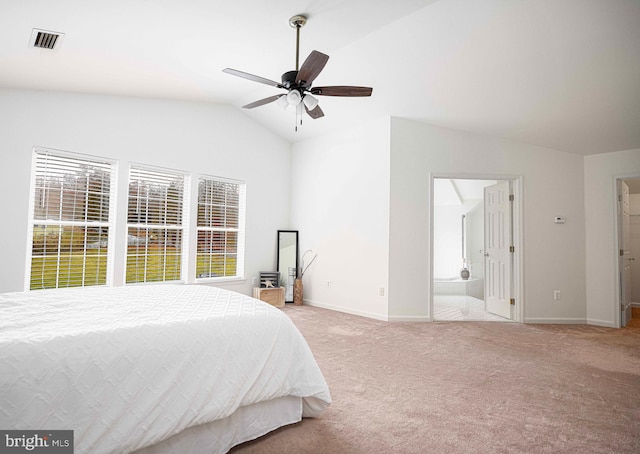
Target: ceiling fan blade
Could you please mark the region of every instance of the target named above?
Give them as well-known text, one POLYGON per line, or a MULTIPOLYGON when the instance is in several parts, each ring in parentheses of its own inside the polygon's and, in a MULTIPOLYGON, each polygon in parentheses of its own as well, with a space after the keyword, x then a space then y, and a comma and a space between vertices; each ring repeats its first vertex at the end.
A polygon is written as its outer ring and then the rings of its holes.
POLYGON ((318 104, 314 109, 309 110, 305 104, 305 109, 307 113, 312 119, 316 119, 320 118, 324 116, 324 113, 318 104))
POLYGON ((258 76, 237 70, 229 68, 225 68, 222 72, 239 77, 279 88, 284 88, 280 83, 258 76))
POLYGON ((360 97, 371 96, 373 89, 369 87, 347 86, 327 86, 325 87, 315 87, 310 90, 313 95, 327 96, 360 97))
POLYGON ((307 87, 309 87, 325 66, 329 58, 329 56, 318 51, 313 50, 304 62, 298 72, 296 80, 296 84, 302 84, 307 87))
POLYGON ((282 94, 278 94, 273 96, 262 99, 243 106, 243 108, 250 109, 264 105, 275 101, 281 96, 283 96, 282 94))

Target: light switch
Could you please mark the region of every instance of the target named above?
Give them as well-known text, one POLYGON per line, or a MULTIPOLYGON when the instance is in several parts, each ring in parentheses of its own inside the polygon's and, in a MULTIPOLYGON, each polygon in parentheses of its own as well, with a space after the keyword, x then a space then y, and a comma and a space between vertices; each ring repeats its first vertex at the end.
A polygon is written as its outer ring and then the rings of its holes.
POLYGON ((564 224, 566 221, 564 216, 556 216, 554 219, 554 223, 557 224, 564 224))

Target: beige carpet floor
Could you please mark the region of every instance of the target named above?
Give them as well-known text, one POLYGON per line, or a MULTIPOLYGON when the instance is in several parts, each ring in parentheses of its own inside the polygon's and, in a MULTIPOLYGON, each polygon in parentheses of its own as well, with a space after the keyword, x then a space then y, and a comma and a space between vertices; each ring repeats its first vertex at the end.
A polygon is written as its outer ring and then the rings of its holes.
POLYGON ((387 323, 312 307, 287 305, 284 309, 305 336, 330 387, 333 399, 332 405, 320 418, 304 420, 232 449, 232 453, 588 453, 640 453, 640 328, 613 329, 581 325, 534 325, 486 322, 387 323))

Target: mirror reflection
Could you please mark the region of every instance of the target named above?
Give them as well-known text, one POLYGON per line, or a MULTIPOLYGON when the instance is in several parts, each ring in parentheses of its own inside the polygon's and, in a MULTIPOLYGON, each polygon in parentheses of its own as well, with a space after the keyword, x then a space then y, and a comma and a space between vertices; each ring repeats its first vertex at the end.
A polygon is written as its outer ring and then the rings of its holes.
POLYGON ((298 231, 294 230, 278 230, 277 266, 277 270, 280 274, 280 286, 285 288, 285 302, 293 302, 293 290, 294 282, 297 276, 298 264, 298 231))

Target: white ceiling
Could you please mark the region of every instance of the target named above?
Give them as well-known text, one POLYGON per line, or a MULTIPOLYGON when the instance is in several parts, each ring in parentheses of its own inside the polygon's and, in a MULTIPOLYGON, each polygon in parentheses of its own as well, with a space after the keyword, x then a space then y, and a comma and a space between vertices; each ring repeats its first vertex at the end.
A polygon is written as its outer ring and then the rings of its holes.
POLYGON ((244 112, 291 143, 376 116, 391 115, 586 155, 590 154, 640 148, 640 0, 281 0, 268 2, 256 0, 219 1, 215 0, 0 0, 0 87, 68 91, 228 103, 237 106, 278 93, 278 89, 221 73, 226 66, 275 80, 295 66, 295 32, 287 23, 294 14, 307 14, 309 22, 301 31, 301 61, 314 48, 332 57, 314 85, 361 85, 374 87, 372 98, 320 98, 325 117, 314 121, 307 117, 298 132, 294 132, 295 116, 272 104, 244 112), (53 52, 28 48, 33 27, 66 34, 59 49, 53 52))

